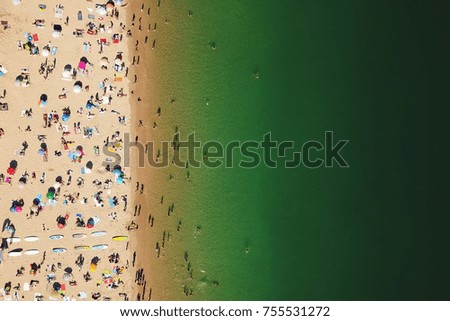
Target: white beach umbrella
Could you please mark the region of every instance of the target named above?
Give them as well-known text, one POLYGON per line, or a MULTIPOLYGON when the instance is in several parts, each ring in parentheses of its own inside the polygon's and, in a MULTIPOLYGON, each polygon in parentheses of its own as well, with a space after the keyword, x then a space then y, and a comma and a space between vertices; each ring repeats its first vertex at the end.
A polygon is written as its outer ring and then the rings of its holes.
POLYGON ((15 5, 19 5, 21 2, 21 0, 14 0, 11 2, 15 5))
POLYGON ((71 78, 71 72, 68 70, 64 70, 62 74, 62 78, 64 79, 71 80, 72 76, 71 78))
POLYGON ((73 90, 74 93, 80 93, 82 91, 82 87, 79 85, 74 85, 73 90))
POLYGON ((82 91, 82 87, 83 85, 81 81, 76 81, 73 87, 73 92, 76 93, 80 93, 82 91))
POLYGON ((107 14, 107 9, 106 11, 105 7, 101 6, 99 7, 97 7, 96 11, 99 15, 103 15, 102 16, 107 14))
POLYGON ((41 52, 42 56, 47 57, 50 55, 50 51, 46 48, 44 48, 41 52))
POLYGON ((105 66, 109 64, 109 61, 107 57, 102 57, 100 60, 100 64, 103 66, 105 66))

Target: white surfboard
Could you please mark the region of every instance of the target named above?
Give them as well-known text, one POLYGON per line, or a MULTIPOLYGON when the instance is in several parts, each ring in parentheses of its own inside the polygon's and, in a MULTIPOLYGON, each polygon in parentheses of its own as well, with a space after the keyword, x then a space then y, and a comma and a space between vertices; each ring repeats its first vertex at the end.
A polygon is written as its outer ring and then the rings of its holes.
POLYGON ((54 235, 49 236, 49 239, 52 240, 58 240, 64 238, 64 235, 58 234, 54 235))
POLYGON ((10 237, 6 238, 7 242, 10 243, 17 243, 21 241, 22 240, 18 237, 10 237))
POLYGON ((96 232, 92 232, 91 235, 95 237, 107 235, 107 231, 94 231, 96 232))
POLYGON ((21 256, 22 254, 22 249, 16 249, 12 250, 8 252, 8 256, 15 257, 21 256))
POLYGON ((24 241, 29 242, 34 242, 39 240, 39 237, 35 236, 28 236, 24 238, 24 241))
POLYGON ((26 255, 36 255, 40 253, 41 252, 37 249, 31 249, 27 250, 23 253, 26 255))
POLYGON ((99 245, 95 245, 91 247, 94 250, 100 250, 107 249, 108 247, 108 245, 106 244, 97 244, 99 245))
POLYGON ((71 236, 76 239, 86 238, 88 236, 84 233, 76 233, 71 236))

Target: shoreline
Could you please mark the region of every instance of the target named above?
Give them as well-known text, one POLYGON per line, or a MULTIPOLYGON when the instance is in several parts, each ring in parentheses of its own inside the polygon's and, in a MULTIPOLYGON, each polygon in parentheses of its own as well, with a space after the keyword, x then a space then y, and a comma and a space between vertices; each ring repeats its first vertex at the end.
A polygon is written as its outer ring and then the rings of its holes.
MULTIPOLYGON (((143 167, 138 167, 138 152, 132 147, 131 160, 131 189, 135 191, 132 195, 132 205, 138 208, 137 214, 132 217, 140 228, 131 232, 136 236, 131 238, 131 246, 136 254, 135 273, 144 275, 142 282, 136 282, 133 286, 133 299, 138 300, 167 299, 166 288, 168 277, 165 273, 165 268, 158 258, 157 244, 159 236, 164 232, 160 224, 160 219, 157 196, 164 189, 162 180, 152 167, 147 166, 143 167), (139 183, 139 192, 133 189, 139 183), (145 190, 141 193, 142 183, 145 190)), ((134 92, 129 98, 131 109, 131 117, 132 121, 130 139, 137 137, 139 142, 158 141, 159 128, 155 126, 160 118, 157 114, 157 107, 153 105, 158 99, 156 70, 151 68, 156 66, 156 59, 154 55, 156 47, 156 43, 159 33, 155 28, 163 23, 158 16, 157 1, 135 2, 127 6, 127 23, 131 23, 132 15, 135 14, 135 25, 131 27, 135 43, 130 42, 128 46, 131 78, 135 73, 138 77, 136 85, 130 81, 130 91, 134 92), (139 22, 142 17, 142 26, 139 32, 139 22), (139 41, 139 47, 136 51, 136 41, 139 41)), ((145 158, 149 155, 145 152, 145 158)))

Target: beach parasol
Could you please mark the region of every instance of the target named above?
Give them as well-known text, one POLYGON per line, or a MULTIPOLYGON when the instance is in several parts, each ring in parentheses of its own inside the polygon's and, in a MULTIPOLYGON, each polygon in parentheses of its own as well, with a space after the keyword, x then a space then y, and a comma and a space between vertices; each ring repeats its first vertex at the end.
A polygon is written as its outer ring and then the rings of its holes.
POLYGON ((56 24, 53 26, 53 30, 52 35, 54 38, 57 38, 61 36, 62 30, 62 26, 58 24, 56 24))
POLYGON ((66 64, 68 65, 65 65, 64 70, 67 71, 71 71, 72 70, 72 66, 70 64, 66 64))
POLYGON ((93 218, 92 217, 88 219, 87 223, 86 227, 87 225, 87 228, 93 228, 95 226, 95 222, 93 218))
POLYGON ((8 72, 6 68, 1 65, 0 66, 0 76, 3 76, 8 72))
POLYGON ((16 77, 15 82, 15 86, 19 87, 24 79, 25 78, 21 75, 20 75, 16 77))
POLYGON ((62 74, 63 75, 61 75, 64 80, 71 80, 71 78, 72 76, 70 71, 68 70, 64 70, 62 74))
POLYGON ((63 270, 68 273, 72 273, 73 271, 74 270, 70 267, 68 267, 63 270))
POLYGON ((73 92, 76 93, 80 93, 82 90, 82 83, 81 81, 77 81, 77 83, 76 81, 73 87, 73 92))
POLYGON ((115 5, 114 2, 115 1, 109 0, 106 4, 106 8, 108 11, 112 11, 113 10, 115 5))
POLYGON ((44 47, 42 51, 41 52, 42 56, 47 57, 50 55, 50 49, 49 51, 48 47, 44 47))
POLYGON ((61 284, 58 282, 54 282, 53 285, 53 289, 57 291, 59 291, 61 288, 61 284))
POLYGON ((109 64, 109 61, 107 57, 102 57, 99 62, 100 62, 101 66, 105 66, 109 64))
POLYGON ((56 182, 61 183, 62 183, 62 176, 57 176, 55 180, 56 182))
POLYGON ((57 219, 57 224, 58 228, 62 229, 66 226, 68 217, 68 215, 64 216, 63 218, 63 216, 59 216, 57 219))
POLYGON ((91 171, 93 167, 93 162, 92 161, 88 161, 86 164, 86 168, 90 169, 91 171))
POLYGON ((107 10, 106 10, 105 6, 99 6, 96 8, 96 12, 100 15, 103 16, 107 14, 107 10))
POLYGON ((12 0, 12 3, 15 5, 19 5, 21 2, 21 0, 12 0))
POLYGON ((40 100, 44 102, 47 102, 48 98, 49 97, 45 94, 43 94, 40 96, 40 100))
POLYGON ((10 168, 16 169, 18 165, 18 162, 16 160, 12 160, 9 165, 10 168))

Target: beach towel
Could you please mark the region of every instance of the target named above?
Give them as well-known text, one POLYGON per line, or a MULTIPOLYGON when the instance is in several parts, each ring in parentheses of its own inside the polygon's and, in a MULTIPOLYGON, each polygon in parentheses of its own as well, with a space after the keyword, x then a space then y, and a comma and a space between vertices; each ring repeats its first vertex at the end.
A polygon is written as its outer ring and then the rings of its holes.
POLYGON ((55 10, 55 17, 58 18, 63 18, 64 8, 62 5, 56 5, 55 10))
POLYGON ((38 34, 33 34, 32 37, 33 41, 38 42, 36 41, 40 41, 39 40, 38 34))
POLYGON ((83 20, 82 13, 81 11, 78 11, 77 17, 79 21, 83 20))

